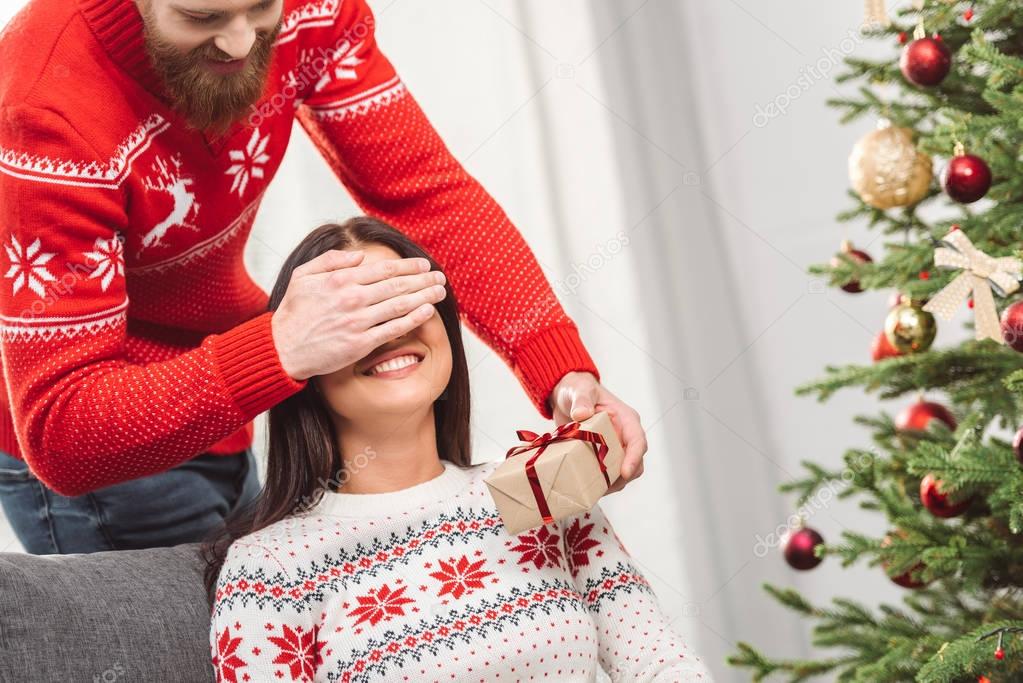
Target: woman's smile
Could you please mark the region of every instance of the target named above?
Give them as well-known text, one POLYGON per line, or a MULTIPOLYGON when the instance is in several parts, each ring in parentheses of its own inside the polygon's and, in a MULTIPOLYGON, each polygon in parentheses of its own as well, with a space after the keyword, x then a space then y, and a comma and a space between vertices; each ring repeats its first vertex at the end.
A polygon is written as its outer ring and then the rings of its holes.
POLYGON ((415 355, 409 354, 385 361, 376 365, 363 374, 374 379, 400 379, 408 376, 417 371, 422 362, 422 358, 415 355))

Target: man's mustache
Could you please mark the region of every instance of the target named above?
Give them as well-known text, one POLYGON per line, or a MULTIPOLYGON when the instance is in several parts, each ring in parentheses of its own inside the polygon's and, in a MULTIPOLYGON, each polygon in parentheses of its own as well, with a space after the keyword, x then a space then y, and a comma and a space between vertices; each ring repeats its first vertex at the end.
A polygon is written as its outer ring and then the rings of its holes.
POLYGON ((191 55, 194 60, 207 60, 222 62, 237 61, 237 59, 247 59, 259 45, 261 40, 266 40, 267 35, 259 35, 248 53, 243 57, 239 58, 235 58, 221 50, 211 43, 201 45, 193 50, 191 55))

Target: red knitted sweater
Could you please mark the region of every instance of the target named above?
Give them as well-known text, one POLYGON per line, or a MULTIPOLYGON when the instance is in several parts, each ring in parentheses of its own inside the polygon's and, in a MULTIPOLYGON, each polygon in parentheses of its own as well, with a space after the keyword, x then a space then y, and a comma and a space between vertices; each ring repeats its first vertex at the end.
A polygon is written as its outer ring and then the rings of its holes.
MULTIPOLYGON (((580 369, 600 375, 525 242, 499 206, 450 153, 374 41, 373 16, 364 0, 286 0, 265 94, 249 116, 216 140, 189 129, 170 107, 144 49, 141 18, 132 0, 33 0, 0 34, 0 258, 0 341, 6 390, 0 397, 0 449, 26 461, 44 484, 68 496, 163 471, 206 451, 225 455, 251 445, 253 418, 306 386, 284 373, 272 339, 266 293, 252 281, 243 264, 243 250, 259 203, 285 152, 296 116, 360 208, 408 233, 441 264, 460 303, 462 320, 511 367, 541 414, 551 417, 546 401, 554 385, 567 372, 580 369)), ((298 234, 314 226, 281 226, 298 234)))

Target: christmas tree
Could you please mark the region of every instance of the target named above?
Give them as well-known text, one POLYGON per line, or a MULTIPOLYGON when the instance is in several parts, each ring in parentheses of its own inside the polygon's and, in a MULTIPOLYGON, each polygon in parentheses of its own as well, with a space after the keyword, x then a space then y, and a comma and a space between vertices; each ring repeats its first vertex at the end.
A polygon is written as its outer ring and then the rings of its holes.
POLYGON ((749 669, 755 679, 867 681, 1023 681, 1023 298, 1019 285, 1023 238, 1023 0, 919 0, 888 18, 882 1, 868 2, 864 36, 891 46, 889 59, 847 58, 838 82, 860 85, 855 96, 828 100, 842 114, 842 122, 877 120, 880 126, 858 141, 849 159, 852 208, 838 216, 842 221, 865 221, 878 236, 865 253, 845 242, 831 260, 809 269, 849 293, 881 289, 892 293, 888 311, 880 311, 872 363, 827 366, 823 377, 796 389, 823 402, 840 389, 858 387, 883 399, 916 400, 892 417, 880 401, 878 413, 853 418, 869 431, 874 447, 847 449, 838 468, 804 461, 805 476, 780 487, 802 507, 827 488, 885 518, 888 530, 881 538, 850 531, 827 541, 806 525, 790 531, 783 554, 793 569, 808 570, 823 562, 875 566, 904 590, 902 603, 874 605, 853 597, 815 606, 794 590, 766 584, 767 593, 812 621, 812 643, 823 654, 808 660, 776 658, 742 642, 728 663, 749 669), (966 339, 956 346, 932 347, 936 326, 956 313, 967 315, 966 339))

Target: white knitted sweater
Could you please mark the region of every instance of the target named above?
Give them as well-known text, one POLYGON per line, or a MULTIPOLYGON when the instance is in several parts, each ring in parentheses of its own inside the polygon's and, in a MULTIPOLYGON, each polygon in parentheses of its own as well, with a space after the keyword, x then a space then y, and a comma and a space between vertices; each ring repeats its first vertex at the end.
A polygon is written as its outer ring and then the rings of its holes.
POLYGON ((499 464, 491 461, 464 469, 444 460, 443 475, 400 491, 378 494, 327 493, 314 508, 238 540, 231 547, 219 580, 209 640, 218 681, 417 681, 594 681, 599 666, 615 681, 712 681, 710 673, 670 626, 651 587, 629 555, 598 504, 587 513, 511 536, 503 524, 483 479, 499 464))

